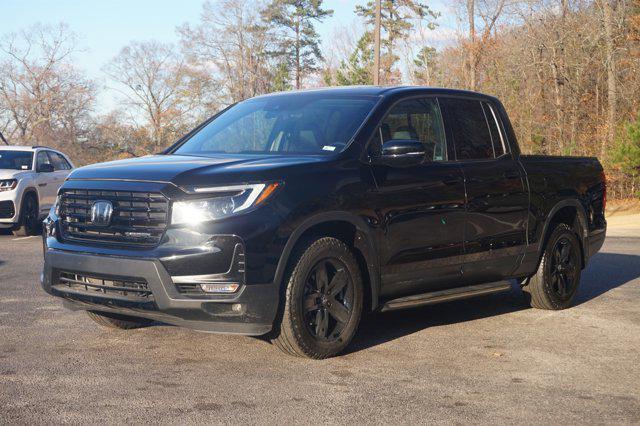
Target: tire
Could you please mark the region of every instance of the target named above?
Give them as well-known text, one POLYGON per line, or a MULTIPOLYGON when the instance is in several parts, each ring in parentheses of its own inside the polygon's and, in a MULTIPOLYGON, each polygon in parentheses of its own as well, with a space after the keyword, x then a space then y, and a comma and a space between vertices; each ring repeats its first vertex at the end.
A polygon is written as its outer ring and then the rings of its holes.
POLYGON ((363 286, 359 266, 353 254, 347 245, 335 238, 323 237, 297 251, 287 276, 283 310, 280 321, 274 326, 275 338, 271 341, 285 353, 295 356, 317 359, 323 359, 337 355, 348 346, 356 332, 361 318, 363 303, 363 286))
POLYGON ((38 220, 39 212, 37 198, 32 194, 27 194, 24 198, 21 206, 18 225, 12 230, 13 236, 30 236, 39 235, 40 231, 40 225, 38 220))
POLYGON ((560 310, 570 307, 577 292, 581 273, 581 249, 577 236, 567 224, 559 224, 552 232, 546 244, 539 267, 536 273, 522 289, 530 305, 535 308, 550 310, 560 310))
POLYGON ((144 327, 151 325, 154 321, 146 318, 138 318, 115 314, 110 313, 87 311, 87 315, 95 322, 102 326, 110 328, 125 330, 134 329, 144 327))

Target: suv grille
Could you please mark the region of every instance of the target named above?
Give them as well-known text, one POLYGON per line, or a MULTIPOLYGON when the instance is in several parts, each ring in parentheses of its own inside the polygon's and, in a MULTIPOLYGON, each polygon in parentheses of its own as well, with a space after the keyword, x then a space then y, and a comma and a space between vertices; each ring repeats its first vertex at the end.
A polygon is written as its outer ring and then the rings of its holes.
POLYGON ((115 295, 124 297, 135 300, 152 300, 152 294, 145 280, 131 278, 123 279, 112 277, 105 277, 91 276, 73 272, 59 271, 56 285, 59 287, 67 287, 72 290, 79 291, 92 295, 115 295))
POLYGON ((162 194, 151 192, 113 191, 99 190, 83 190, 70 189, 62 191, 60 204, 61 232, 64 240, 84 243, 93 242, 108 244, 124 244, 136 246, 154 246, 159 243, 167 225, 168 201, 162 194), (114 207, 110 223, 106 226, 94 225, 91 220, 91 209, 94 202, 100 200, 110 201, 114 207))
POLYGON ((15 214, 14 205, 12 201, 0 201, 0 219, 5 219, 12 218, 15 214))

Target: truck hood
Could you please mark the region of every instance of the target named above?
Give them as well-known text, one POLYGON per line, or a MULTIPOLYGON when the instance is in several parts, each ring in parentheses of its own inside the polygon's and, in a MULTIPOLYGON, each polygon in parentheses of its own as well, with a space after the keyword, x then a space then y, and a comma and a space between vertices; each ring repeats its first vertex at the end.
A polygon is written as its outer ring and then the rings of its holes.
POLYGON ((157 155, 95 164, 76 169, 70 175, 68 179, 114 180, 126 180, 160 182, 169 182, 179 186, 199 184, 236 183, 252 181, 259 177, 259 180, 282 178, 281 173, 284 168, 303 166, 326 161, 324 157, 300 156, 248 155, 236 155, 226 154, 213 157, 204 157, 173 155, 157 155))

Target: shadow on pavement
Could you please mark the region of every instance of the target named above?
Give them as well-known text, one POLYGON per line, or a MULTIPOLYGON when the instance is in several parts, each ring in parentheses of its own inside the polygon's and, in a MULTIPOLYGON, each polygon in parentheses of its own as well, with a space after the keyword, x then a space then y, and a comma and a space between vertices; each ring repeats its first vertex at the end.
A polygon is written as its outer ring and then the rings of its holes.
POLYGON ((508 293, 481 297, 439 304, 410 310, 373 314, 363 319, 353 342, 347 349, 347 353, 360 351, 416 332, 426 328, 458 323, 515 312, 529 308, 525 305, 521 291, 516 285, 512 283, 512 291, 508 293))
MULTIPOLYGON (((506 314, 529 308, 525 303, 521 290, 513 283, 513 290, 509 293, 440 304, 411 310, 376 314, 364 318, 353 343, 347 348, 347 353, 355 352, 406 336, 429 327, 446 325, 506 314)), ((606 292, 640 277, 640 256, 610 253, 598 253, 589 262, 588 268, 583 271, 581 282, 574 304, 576 306, 598 297, 606 292)))
POLYGON ((590 260, 587 269, 583 270, 581 280, 580 286, 574 305, 582 304, 626 283, 640 277, 640 256, 635 255, 611 253, 604 253, 600 252, 593 256, 590 260))

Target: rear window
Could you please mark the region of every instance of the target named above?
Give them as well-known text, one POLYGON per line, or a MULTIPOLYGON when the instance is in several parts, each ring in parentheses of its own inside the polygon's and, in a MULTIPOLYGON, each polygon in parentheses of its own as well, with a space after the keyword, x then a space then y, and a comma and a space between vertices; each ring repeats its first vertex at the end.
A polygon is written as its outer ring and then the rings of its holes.
POLYGON ((70 164, 67 161, 63 156, 55 152, 49 151, 48 153, 55 170, 57 171, 60 170, 70 170, 71 168, 70 164))
POLYGON ((448 112, 448 116, 451 121, 451 126, 454 138, 454 143, 457 160, 489 159, 495 158, 491 134, 481 101, 466 99, 444 98, 440 100, 448 112))

